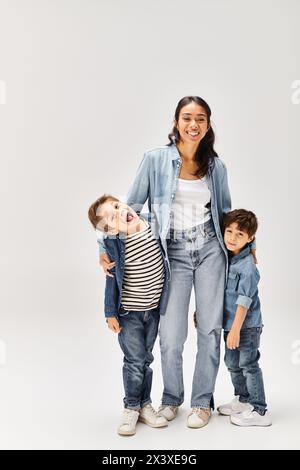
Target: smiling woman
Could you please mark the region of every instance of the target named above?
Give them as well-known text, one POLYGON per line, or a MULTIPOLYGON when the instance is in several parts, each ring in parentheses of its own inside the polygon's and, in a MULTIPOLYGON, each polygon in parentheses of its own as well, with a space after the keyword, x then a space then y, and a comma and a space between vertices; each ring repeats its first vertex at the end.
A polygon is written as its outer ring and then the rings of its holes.
MULTIPOLYGON (((160 414, 168 420, 175 419, 179 406, 184 402, 184 391, 182 361, 183 349, 187 336, 189 304, 193 286, 195 287, 198 346, 193 382, 191 404, 192 409, 187 421, 188 427, 202 427, 208 423, 214 403, 213 394, 220 356, 220 340, 222 324, 224 291, 226 275, 227 253, 223 241, 221 229, 224 215, 232 208, 227 180, 226 168, 214 149, 215 136, 210 121, 211 111, 206 101, 197 96, 186 96, 179 101, 175 111, 172 131, 169 135, 169 144, 147 151, 138 169, 137 174, 127 197, 127 203, 139 213, 147 199, 152 214, 155 220, 168 268, 168 300, 160 311, 160 343, 164 388, 160 410, 160 414)), ((101 262, 106 273, 110 260, 105 252, 104 240, 99 240, 101 262)))

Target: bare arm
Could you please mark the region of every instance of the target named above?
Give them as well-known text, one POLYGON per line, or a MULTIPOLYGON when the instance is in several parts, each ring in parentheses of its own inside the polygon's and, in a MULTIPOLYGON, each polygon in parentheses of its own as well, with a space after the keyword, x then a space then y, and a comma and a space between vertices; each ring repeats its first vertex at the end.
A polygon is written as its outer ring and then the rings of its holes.
POLYGON ((228 349, 235 349, 239 347, 240 339, 240 332, 248 311, 249 310, 241 305, 238 305, 233 323, 229 333, 227 337, 226 344, 228 349))

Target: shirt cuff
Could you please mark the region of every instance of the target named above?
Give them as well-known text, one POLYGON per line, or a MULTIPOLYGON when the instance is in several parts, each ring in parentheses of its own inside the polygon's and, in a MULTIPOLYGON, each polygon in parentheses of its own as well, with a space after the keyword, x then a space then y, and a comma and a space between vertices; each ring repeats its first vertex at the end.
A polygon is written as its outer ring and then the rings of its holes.
POLYGON ((113 313, 105 312, 105 318, 110 318, 119 316, 116 314, 118 313, 113 313))
POLYGON ((237 300, 236 303, 238 305, 240 305, 248 309, 249 309, 250 306, 252 302, 252 298, 246 296, 240 295, 239 295, 237 300))
POLYGON ((106 251, 105 247, 104 247, 99 243, 98 242, 99 254, 100 255, 106 253, 106 251))

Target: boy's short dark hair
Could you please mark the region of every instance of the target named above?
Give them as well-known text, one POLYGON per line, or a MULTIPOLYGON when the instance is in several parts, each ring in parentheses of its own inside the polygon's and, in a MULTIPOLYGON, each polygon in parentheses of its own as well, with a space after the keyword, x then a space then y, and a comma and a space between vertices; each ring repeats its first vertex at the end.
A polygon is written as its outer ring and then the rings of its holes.
POLYGON ((104 194, 94 202, 90 207, 88 211, 88 216, 90 221, 95 229, 97 228, 102 230, 106 233, 109 229, 108 225, 106 224, 102 227, 98 227, 98 225, 101 219, 97 214, 97 211, 100 206, 105 203, 109 201, 115 201, 119 202, 119 199, 118 199, 111 195, 107 194, 104 194))
POLYGON ((252 212, 244 209, 237 209, 226 213, 223 223, 224 230, 233 223, 236 223, 239 229, 240 230, 247 233, 249 237, 255 236, 258 227, 258 223, 256 215, 252 212))

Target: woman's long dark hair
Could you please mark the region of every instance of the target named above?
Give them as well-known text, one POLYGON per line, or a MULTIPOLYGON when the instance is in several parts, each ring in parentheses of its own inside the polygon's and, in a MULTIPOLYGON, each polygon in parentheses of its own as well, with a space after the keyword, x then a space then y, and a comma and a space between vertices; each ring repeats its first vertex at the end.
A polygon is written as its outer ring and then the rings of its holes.
MULTIPOLYGON (((211 110, 209 106, 204 99, 197 96, 186 96, 181 99, 178 103, 175 112, 174 118, 176 123, 178 122, 181 109, 185 106, 189 104, 190 102, 194 102, 199 105, 205 110, 207 117, 209 128, 205 136, 200 142, 196 152, 196 160, 198 164, 198 169, 194 176, 202 177, 206 175, 208 171, 209 164, 212 163, 214 158, 218 156, 214 149, 215 135, 213 130, 210 124, 211 110)), ((171 132, 168 136, 170 142, 166 145, 170 146, 174 144, 180 143, 180 136, 179 132, 175 126, 174 126, 171 132)))

